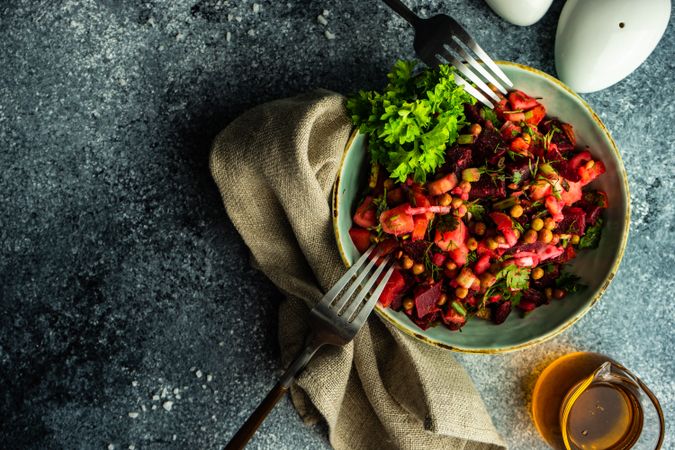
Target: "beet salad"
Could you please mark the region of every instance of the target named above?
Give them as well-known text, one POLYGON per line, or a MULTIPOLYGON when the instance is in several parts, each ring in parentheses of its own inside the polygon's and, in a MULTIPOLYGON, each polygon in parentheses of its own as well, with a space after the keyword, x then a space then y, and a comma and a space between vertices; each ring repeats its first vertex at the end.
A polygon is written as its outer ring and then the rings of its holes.
POLYGON ((492 109, 481 107, 454 82, 453 68, 421 69, 414 62, 398 61, 383 92, 361 92, 348 100, 347 106, 355 124, 367 135, 370 158, 370 177, 355 211, 350 236, 361 253, 375 243, 379 252, 394 255, 396 267, 379 300, 382 306, 406 313, 421 329, 440 324, 457 331, 470 320, 483 319, 500 325, 515 310, 523 315, 553 301, 565 301, 565 296, 584 287, 565 266, 582 250, 596 248, 603 224, 602 210, 608 207, 607 194, 587 186, 606 171, 602 161, 594 159, 588 149, 577 148, 573 125, 548 116, 542 101, 516 89, 504 96, 495 90, 502 100, 492 109))

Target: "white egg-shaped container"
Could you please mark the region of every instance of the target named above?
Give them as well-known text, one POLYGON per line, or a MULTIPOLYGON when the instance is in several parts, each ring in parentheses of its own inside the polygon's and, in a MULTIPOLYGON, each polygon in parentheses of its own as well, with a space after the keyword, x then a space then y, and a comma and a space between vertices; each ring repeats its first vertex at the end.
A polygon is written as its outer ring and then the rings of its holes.
POLYGON ((553 0, 486 0, 486 2, 494 12, 505 20, 513 24, 521 26, 528 26, 533 24, 540 20, 548 10, 553 0))
POLYGON ((629 75, 644 62, 654 49, 665 32, 670 16, 671 0, 568 0, 563 8, 559 19, 555 44, 555 58, 556 68, 559 79, 577 92, 593 92, 609 87, 629 75))

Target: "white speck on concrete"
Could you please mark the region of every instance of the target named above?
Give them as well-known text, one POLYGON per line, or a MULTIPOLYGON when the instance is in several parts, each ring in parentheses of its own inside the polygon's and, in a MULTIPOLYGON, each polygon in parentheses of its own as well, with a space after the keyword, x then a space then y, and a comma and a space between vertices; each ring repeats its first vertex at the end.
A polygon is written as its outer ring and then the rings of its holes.
POLYGON ((157 394, 156 394, 152 396, 152 400, 154 401, 158 401, 160 400, 160 396, 157 394))
POLYGON ((318 15, 317 18, 317 22, 322 25, 325 26, 329 23, 328 22, 326 18, 322 15, 318 15))
POLYGON ((230 42, 232 38, 231 32, 227 31, 229 32, 226 32, 226 42, 230 42))
POLYGON ((114 450, 115 447, 114 444, 109 444, 107 448, 109 449, 107 450, 114 450))
POLYGON ((139 413, 137 412, 129 412, 128 415, 130 418, 134 419, 138 417, 139 415, 139 413))
POLYGON ((211 374, 207 374, 206 379, 207 382, 211 382, 213 380, 213 376, 211 374))
POLYGON ((203 372, 201 370, 197 370, 195 374, 197 378, 201 378, 203 376, 203 372))
POLYGON ((326 9, 323 9, 322 14, 324 17, 328 17, 330 13, 330 11, 326 9))
POLYGON ((131 381, 133 382, 131 383, 133 387, 137 387, 139 385, 138 381, 134 380, 135 381, 131 381))
POLYGON ((171 401, 167 401, 163 403, 162 407, 167 411, 171 411, 171 410, 173 406, 173 402, 171 401))
POLYGON ((336 35, 330 31, 329 30, 325 30, 325 37, 329 40, 334 40, 336 37, 336 35))
POLYGON ((252 9, 253 13, 259 13, 261 9, 261 6, 259 4, 255 3, 252 5, 252 9))
POLYGON ((249 29, 247 33, 250 36, 255 36, 256 33, 254 29, 249 29))

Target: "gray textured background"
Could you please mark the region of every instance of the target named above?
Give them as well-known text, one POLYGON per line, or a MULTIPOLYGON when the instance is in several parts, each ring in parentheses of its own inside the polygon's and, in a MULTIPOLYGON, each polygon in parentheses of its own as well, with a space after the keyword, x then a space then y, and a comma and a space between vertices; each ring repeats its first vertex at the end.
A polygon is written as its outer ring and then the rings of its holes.
MULTIPOLYGON (((222 126, 253 104, 320 86, 346 93, 383 84, 384 74, 397 57, 411 57, 411 30, 375 0, 281 2, 260 0, 257 14, 251 1, 62 1, 6 0, 0 7, 0 441, 3 448, 211 448, 222 446, 279 375, 274 288, 247 265, 246 250, 226 216, 206 165, 209 143, 222 126), (327 28, 315 19, 325 9, 329 11, 327 28), (324 37, 326 28, 337 36, 333 41, 324 37)), ((563 352, 586 349, 606 352, 638 372, 664 403, 670 424, 675 418, 673 331, 675 276, 675 113, 673 105, 675 32, 671 26, 656 51, 632 76, 602 92, 584 96, 609 127, 622 152, 631 183, 633 215, 629 245, 619 274, 603 300, 581 321, 557 339, 535 348, 502 356, 460 355, 493 415, 495 424, 515 450, 543 448, 529 417, 526 403, 534 372, 563 352)), ((450 12, 497 58, 518 61, 554 74, 553 45, 560 0, 537 25, 521 29, 501 21, 480 1, 408 1, 423 13, 450 12)), ((305 428, 288 400, 281 401, 250 446, 261 449, 329 448, 324 428, 305 428)), ((672 433, 665 448, 675 448, 672 433)))

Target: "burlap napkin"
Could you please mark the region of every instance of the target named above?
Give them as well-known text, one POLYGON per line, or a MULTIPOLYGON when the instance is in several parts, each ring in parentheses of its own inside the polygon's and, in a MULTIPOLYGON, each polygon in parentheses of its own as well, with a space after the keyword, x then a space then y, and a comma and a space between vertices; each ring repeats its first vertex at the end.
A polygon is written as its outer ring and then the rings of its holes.
MULTIPOLYGON (((279 338, 285 365, 299 352, 306 334, 306 319, 309 309, 345 271, 336 247, 331 218, 331 192, 343 151, 351 130, 342 95, 320 90, 292 98, 271 102, 248 111, 225 128, 215 139, 210 158, 210 166, 229 216, 251 251, 253 262, 287 297, 280 307, 279 338)), ((324 347, 300 376, 291 392, 294 404, 306 421, 316 420, 318 411, 328 423, 330 443, 337 449, 503 449, 505 445, 493 426, 483 404, 468 375, 448 352, 414 340, 372 316, 351 344, 342 348, 324 347)))

